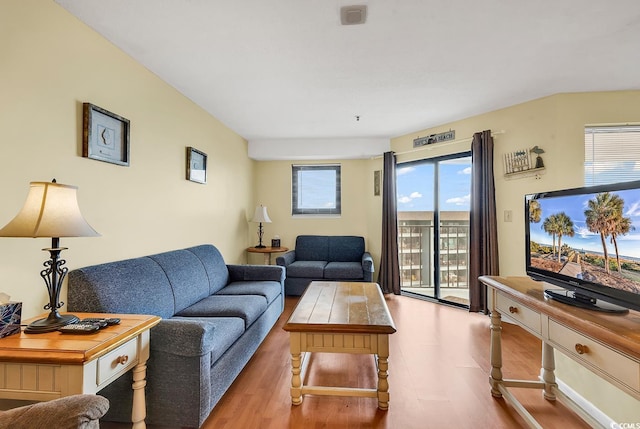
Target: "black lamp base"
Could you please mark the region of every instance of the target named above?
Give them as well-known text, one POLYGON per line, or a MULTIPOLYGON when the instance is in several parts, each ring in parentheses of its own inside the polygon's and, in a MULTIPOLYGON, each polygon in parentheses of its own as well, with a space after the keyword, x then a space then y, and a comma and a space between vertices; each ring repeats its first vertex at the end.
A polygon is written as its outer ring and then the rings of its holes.
POLYGON ((66 262, 59 258, 61 251, 67 249, 59 246, 59 237, 52 237, 52 248, 42 249, 50 253, 50 260, 45 261, 43 265, 47 268, 39 273, 47 286, 49 297, 49 303, 43 307, 46 310, 50 310, 48 317, 34 321, 25 328, 24 332, 34 334, 52 332, 66 325, 79 322, 79 318, 73 314, 60 315, 58 309, 62 307, 65 303, 60 302, 59 297, 63 282, 68 270, 64 265, 66 262))
POLYGON ((254 247, 257 248, 266 248, 266 246, 262 244, 263 232, 264 234, 262 222, 259 223, 258 234, 259 240, 259 244, 254 247))
POLYGON ((50 317, 37 320, 31 323, 25 328, 24 332, 34 334, 38 333, 42 333, 53 332, 66 325, 79 322, 79 318, 73 314, 61 315, 58 314, 53 317, 50 317))

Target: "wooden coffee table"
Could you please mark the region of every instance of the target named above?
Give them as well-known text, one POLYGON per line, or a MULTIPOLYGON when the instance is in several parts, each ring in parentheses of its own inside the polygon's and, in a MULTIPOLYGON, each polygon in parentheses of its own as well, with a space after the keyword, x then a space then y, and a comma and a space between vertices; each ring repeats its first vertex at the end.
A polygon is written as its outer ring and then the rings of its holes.
POLYGON ((369 397, 378 398, 378 407, 382 410, 388 410, 389 393, 388 374, 389 340, 388 336, 396 331, 394 324, 379 286, 374 283, 350 282, 312 282, 306 290, 283 329, 290 333, 290 345, 292 372, 291 398, 294 405, 302 404, 303 394, 345 396, 369 397), (322 352, 364 354, 373 354, 377 359, 377 371, 378 377, 377 388, 362 388, 307 386, 303 385, 310 352, 322 352))

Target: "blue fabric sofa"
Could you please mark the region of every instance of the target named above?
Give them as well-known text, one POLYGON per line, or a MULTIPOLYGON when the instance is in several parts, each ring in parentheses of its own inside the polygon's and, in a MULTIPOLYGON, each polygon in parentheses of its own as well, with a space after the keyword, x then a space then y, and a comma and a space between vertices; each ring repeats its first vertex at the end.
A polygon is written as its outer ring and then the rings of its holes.
POLYGON ((335 236, 301 235, 296 238, 295 249, 276 257, 276 264, 286 268, 285 295, 301 295, 307 287, 311 281, 317 280, 332 281, 355 281, 372 282, 374 267, 371 255, 366 251, 364 238, 359 236, 335 236))
MULTIPOLYGON (((220 252, 213 245, 203 245, 154 255, 81 268, 69 272, 68 291, 68 311, 151 314, 160 316, 164 319, 150 331, 150 358, 147 364, 147 423, 164 426, 199 428, 274 325, 284 309, 284 269, 278 266, 226 265, 220 252)), ((130 372, 99 392, 110 400, 111 406, 103 420, 130 422, 132 397, 132 376, 130 372)))

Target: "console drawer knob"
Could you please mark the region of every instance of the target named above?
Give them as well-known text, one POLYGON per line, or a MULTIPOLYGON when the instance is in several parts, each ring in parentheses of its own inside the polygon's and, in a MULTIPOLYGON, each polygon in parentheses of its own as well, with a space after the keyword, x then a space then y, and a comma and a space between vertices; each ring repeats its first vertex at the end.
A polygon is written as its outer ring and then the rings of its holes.
POLYGON ((577 353, 581 355, 583 354, 587 354, 589 351, 589 350, 588 346, 578 343, 575 344, 575 349, 577 353))
POLYGON ((123 365, 127 363, 129 358, 128 355, 121 355, 123 356, 118 356, 115 363, 123 365))
POLYGON ((513 314, 517 313, 518 312, 518 308, 514 306, 510 306, 509 308, 509 312, 513 314))

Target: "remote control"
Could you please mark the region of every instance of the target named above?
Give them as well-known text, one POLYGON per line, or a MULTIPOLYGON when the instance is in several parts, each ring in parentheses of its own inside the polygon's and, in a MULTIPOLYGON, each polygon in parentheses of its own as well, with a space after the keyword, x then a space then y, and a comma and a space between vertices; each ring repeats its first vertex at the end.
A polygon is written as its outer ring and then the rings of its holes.
POLYGON ((73 334, 89 334, 97 332, 99 328, 96 324, 82 323, 77 323, 73 324, 70 324, 62 327, 57 330, 62 333, 73 334))
POLYGON ((83 319, 78 323, 87 324, 95 324, 99 328, 101 329, 107 326, 107 324, 106 319, 92 318, 85 318, 87 319, 83 319))
POLYGON ((81 323, 96 323, 100 324, 100 327, 115 325, 119 324, 121 319, 117 318, 86 318, 81 320, 81 323))

